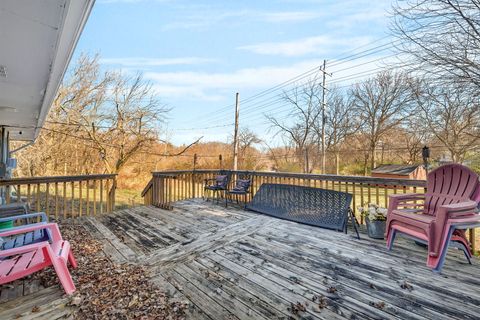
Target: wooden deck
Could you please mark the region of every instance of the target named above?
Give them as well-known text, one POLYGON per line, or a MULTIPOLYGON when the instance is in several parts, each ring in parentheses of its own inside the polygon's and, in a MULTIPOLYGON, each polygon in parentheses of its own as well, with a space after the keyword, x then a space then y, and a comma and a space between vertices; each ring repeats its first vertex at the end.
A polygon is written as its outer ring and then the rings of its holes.
MULTIPOLYGON (((449 253, 442 275, 434 274, 425 266, 426 250, 400 238, 392 253, 386 251, 384 241, 374 241, 363 235, 362 241, 355 239, 352 234, 345 234, 277 219, 234 208, 227 208, 197 199, 176 203, 174 210, 169 211, 151 207, 137 207, 101 216, 85 218, 83 222, 96 238, 104 239, 106 253, 116 262, 133 262, 148 266, 152 275, 151 280, 166 290, 172 298, 188 302, 188 319, 195 319, 387 319, 479 319, 480 291, 478 260, 469 266, 459 251, 453 250, 449 253)), ((29 285, 23 282, 22 290, 3 286, 0 295, 0 319, 15 318, 18 314, 28 318, 54 319, 69 316, 69 310, 66 306, 59 287, 28 289, 29 285), (32 306, 47 303, 48 307, 32 314, 32 306)))

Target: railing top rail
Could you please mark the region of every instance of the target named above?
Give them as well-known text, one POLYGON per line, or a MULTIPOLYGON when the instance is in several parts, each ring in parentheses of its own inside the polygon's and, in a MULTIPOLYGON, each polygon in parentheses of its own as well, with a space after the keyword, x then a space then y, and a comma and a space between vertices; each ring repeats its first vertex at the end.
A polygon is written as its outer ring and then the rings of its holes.
POLYGON ((153 184, 153 178, 152 178, 145 187, 142 191, 141 193, 141 197, 144 197, 145 195, 152 186, 153 184))
POLYGON ((298 173, 255 171, 237 170, 239 171, 215 169, 200 169, 198 170, 176 170, 153 172, 153 176, 159 176, 174 175, 190 173, 215 173, 221 171, 227 171, 238 174, 262 176, 281 177, 306 179, 330 181, 348 182, 373 185, 399 186, 426 187, 426 180, 399 179, 359 176, 349 176, 325 174, 308 174, 298 173))
POLYGON ((116 174, 96 174, 92 175, 83 175, 61 176, 56 176, 34 177, 25 177, 6 179, 0 179, 0 186, 7 185, 31 184, 46 183, 65 182, 82 181, 89 180, 112 179, 116 177, 116 174))
POLYGON ((197 169, 195 170, 169 170, 152 172, 153 177, 154 176, 161 176, 175 174, 179 174, 198 173, 214 173, 222 171, 227 171, 229 172, 233 170, 219 169, 197 169))

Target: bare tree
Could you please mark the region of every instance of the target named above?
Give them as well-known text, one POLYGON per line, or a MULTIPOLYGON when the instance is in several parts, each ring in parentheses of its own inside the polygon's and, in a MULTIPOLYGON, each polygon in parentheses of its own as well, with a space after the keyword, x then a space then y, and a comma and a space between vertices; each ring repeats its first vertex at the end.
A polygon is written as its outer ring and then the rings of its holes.
POLYGON ((452 161, 457 162, 462 162, 468 152, 473 150, 480 144, 480 101, 478 96, 471 94, 470 90, 465 90, 459 86, 435 87, 424 86, 423 92, 417 95, 421 112, 420 114, 423 122, 436 140, 449 151, 452 161))
POLYGON ((478 59, 480 55, 480 1, 476 0, 397 0, 393 7, 394 17, 394 22, 392 26, 392 31, 399 39, 397 46, 400 50, 414 57, 419 64, 413 65, 418 70, 423 70, 430 74, 436 74, 435 80, 462 83, 467 85, 472 83, 478 91, 480 84, 480 66, 478 59))
POLYGON ((239 159, 240 167, 244 169, 255 169, 261 161, 258 150, 255 149, 254 146, 262 142, 262 141, 254 132, 247 128, 242 128, 239 132, 238 138, 239 146, 239 159))
POLYGON ((292 111, 288 114, 287 121, 283 120, 271 115, 266 115, 267 119, 271 122, 273 128, 277 130, 277 134, 281 134, 289 141, 295 145, 295 153, 298 161, 301 165, 304 173, 310 172, 314 166, 311 163, 311 154, 314 150, 315 138, 315 130, 314 128, 321 113, 320 102, 321 104, 321 86, 316 77, 299 87, 295 87, 291 90, 284 92, 283 99, 292 106, 292 111))
POLYGON ((67 123, 74 126, 76 133, 87 138, 98 151, 107 171, 111 173, 117 173, 134 154, 145 150, 154 142, 158 140, 157 131, 168 110, 165 106, 160 103, 152 89, 151 84, 143 80, 141 75, 127 76, 120 73, 100 73, 97 58, 91 58, 83 56, 78 64, 70 81, 65 83, 56 102, 63 112, 60 116, 67 123))
POLYGON ((378 143, 384 135, 398 127, 411 115, 415 105, 415 98, 412 81, 408 76, 403 73, 380 72, 376 77, 367 80, 362 83, 357 85, 352 91, 353 100, 352 105, 352 111, 358 116, 361 123, 362 136, 366 138, 369 153, 370 169, 373 169, 376 165, 376 150, 378 143))
MULTIPOLYGON (((17 156, 25 159, 25 165, 20 169, 25 174, 35 175, 56 174, 79 174, 99 172, 119 173, 129 161, 139 160, 139 155, 150 155, 167 157, 182 154, 200 140, 171 152, 166 150, 158 151, 161 141, 157 134, 169 109, 159 102, 149 82, 144 81, 140 75, 130 76, 115 72, 101 72, 98 62, 98 56, 90 57, 82 54, 77 64, 60 88, 40 136, 34 146, 28 149, 28 153, 20 152, 17 156)), ((164 141, 163 146, 170 145, 164 141)))
MULTIPOLYGON (((431 133, 428 132, 428 128, 426 127, 422 118, 418 113, 407 120, 403 133, 397 141, 401 143, 400 146, 404 146, 407 152, 405 161, 409 164, 415 164, 421 162, 421 150, 431 138, 431 133)), ((400 156, 402 156, 403 152, 400 152, 400 156)))

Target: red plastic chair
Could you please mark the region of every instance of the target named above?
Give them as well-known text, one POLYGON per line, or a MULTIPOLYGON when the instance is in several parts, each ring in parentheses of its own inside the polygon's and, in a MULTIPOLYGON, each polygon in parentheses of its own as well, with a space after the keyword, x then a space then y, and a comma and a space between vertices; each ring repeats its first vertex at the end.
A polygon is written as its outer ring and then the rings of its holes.
POLYGON ((52 265, 67 295, 73 293, 76 289, 71 276, 67 267, 67 262, 69 262, 73 268, 77 268, 77 264, 72 253, 69 242, 62 239, 57 223, 48 223, 46 224, 37 224, 25 227, 14 228, 0 232, 0 237, 7 237, 43 229, 48 229, 53 242, 45 241, 0 251, 0 284, 5 284, 24 277, 45 268, 52 265))
POLYGON ((480 186, 478 175, 467 167, 457 164, 449 164, 440 167, 430 172, 427 178, 427 192, 423 194, 404 194, 390 195, 390 200, 387 217, 386 233, 387 239, 387 248, 391 250, 397 231, 417 239, 425 241, 428 245, 428 252, 427 265, 437 271, 441 269, 450 241, 454 241, 468 249, 467 259, 471 255, 470 246, 463 230, 480 224, 480 216, 477 209, 480 198, 480 186))

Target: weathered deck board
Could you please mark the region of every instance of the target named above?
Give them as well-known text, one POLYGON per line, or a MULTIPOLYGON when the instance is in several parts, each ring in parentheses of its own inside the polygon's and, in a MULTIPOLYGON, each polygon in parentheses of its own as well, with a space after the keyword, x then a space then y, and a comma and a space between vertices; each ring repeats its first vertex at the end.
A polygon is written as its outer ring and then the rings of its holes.
MULTIPOLYGON (((474 259, 473 265, 468 265, 461 252, 453 249, 449 254, 442 274, 435 274, 425 266, 426 250, 409 240, 399 239, 391 253, 386 250, 384 241, 371 240, 364 235, 360 241, 351 235, 303 225, 245 211, 235 207, 224 208, 223 203, 217 204, 197 199, 178 202, 172 211, 150 207, 138 207, 119 211, 112 214, 83 218, 84 224, 93 236, 105 243, 105 253, 116 263, 130 262, 145 265, 150 271, 152 282, 164 290, 171 299, 187 303, 186 319, 445 319, 479 319, 480 294, 478 272, 478 259, 474 259), (297 312, 295 305, 306 308, 297 312)), ((14 318, 21 314, 22 319, 52 319, 69 317, 71 310, 65 307, 66 300, 58 286, 43 288, 31 281, 19 281, 17 286, 0 288, 0 314, 0 319, 14 318), (33 314, 32 308, 40 303, 46 306, 33 314)))

